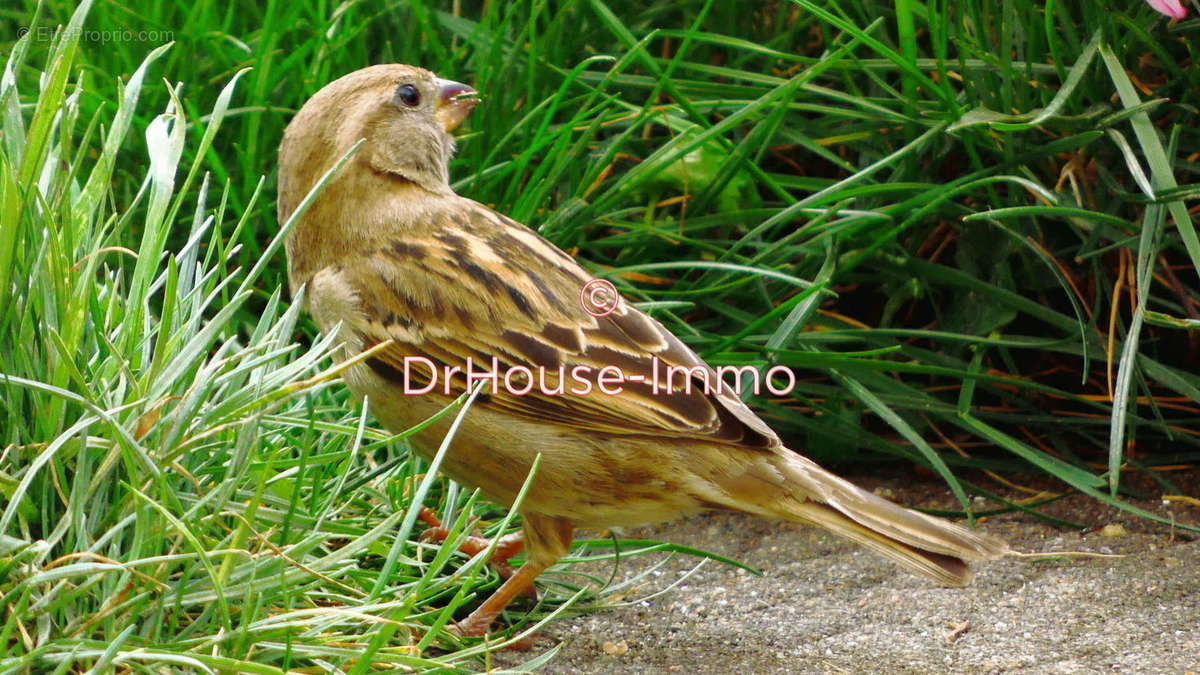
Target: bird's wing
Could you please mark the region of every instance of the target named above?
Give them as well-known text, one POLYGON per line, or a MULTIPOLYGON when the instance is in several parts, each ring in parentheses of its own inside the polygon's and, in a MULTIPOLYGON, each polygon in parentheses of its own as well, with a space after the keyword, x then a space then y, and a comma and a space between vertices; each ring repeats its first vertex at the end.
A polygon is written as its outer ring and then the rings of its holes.
MULTIPOLYGON (((357 310, 338 318, 369 347, 393 339, 393 343, 367 362, 377 374, 418 391, 432 383, 436 392, 458 395, 468 387, 463 372, 446 378, 446 367, 465 369, 470 358, 475 372, 492 371, 493 356, 500 376, 496 386, 485 380, 483 404, 527 419, 614 434, 648 434, 707 439, 740 445, 774 447, 780 443, 775 433, 731 392, 728 383, 718 392, 716 373, 661 324, 623 300, 609 315, 595 316, 583 308, 589 299, 583 289, 593 278, 571 257, 529 229, 477 203, 464 199, 443 223, 426 223, 422 234, 388 242, 336 270, 358 298, 357 310), (598 379, 607 365, 619 369, 621 394, 602 392, 598 379), (517 367, 530 369, 532 389, 525 394, 523 374, 517 367), (674 391, 667 389, 667 371, 676 368, 671 379, 674 391), (429 363, 435 364, 437 379, 431 381, 429 363)), ((614 372, 610 370, 607 390, 614 390, 614 372)))

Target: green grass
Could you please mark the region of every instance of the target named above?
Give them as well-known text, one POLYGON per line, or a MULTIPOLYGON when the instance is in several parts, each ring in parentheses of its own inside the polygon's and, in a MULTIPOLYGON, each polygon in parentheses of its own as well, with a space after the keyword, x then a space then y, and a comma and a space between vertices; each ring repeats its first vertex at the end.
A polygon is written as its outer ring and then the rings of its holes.
MULTIPOLYGON (((789 444, 827 462, 908 462, 934 468, 959 495, 1015 496, 980 473, 988 469, 1019 483, 1030 472, 1153 520, 1167 520, 1129 504, 1128 472, 1149 474, 1164 495, 1196 493, 1165 468, 1200 463, 1200 249, 1193 215, 1200 192, 1200 18, 1169 23, 1143 3, 925 2, 621 2, 305 3, 156 2, 132 6, 26 2, 0 10, 6 68, 0 90, 0 462, 0 672, 202 670, 479 670, 489 651, 554 614, 602 604, 604 582, 571 571, 582 560, 615 560, 610 541, 590 542, 544 578, 540 606, 508 614, 513 627, 488 643, 459 644, 439 628, 498 582, 486 565, 418 540, 417 497, 442 512, 460 537, 476 526, 493 535, 513 526, 501 511, 433 475, 339 386, 331 349, 287 296, 274 207, 275 153, 285 123, 306 98, 334 77, 374 62, 407 61, 477 86, 484 98, 464 129, 452 173, 459 191, 533 226, 620 286, 714 364, 793 365, 800 384, 792 396, 752 401, 789 444)), ((683 547, 625 541, 620 551, 693 552, 683 547)), ((1031 507, 998 500, 993 511, 1031 507)), ((528 655, 531 669, 554 653, 528 655)))

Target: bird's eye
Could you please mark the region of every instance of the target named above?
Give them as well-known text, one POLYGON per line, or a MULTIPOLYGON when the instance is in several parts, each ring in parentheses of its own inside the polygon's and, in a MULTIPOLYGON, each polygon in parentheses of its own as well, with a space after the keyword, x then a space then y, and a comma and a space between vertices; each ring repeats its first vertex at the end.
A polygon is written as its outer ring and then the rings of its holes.
POLYGON ((421 97, 417 88, 410 84, 404 84, 397 89, 395 97, 399 102, 408 107, 415 107, 419 105, 421 97))

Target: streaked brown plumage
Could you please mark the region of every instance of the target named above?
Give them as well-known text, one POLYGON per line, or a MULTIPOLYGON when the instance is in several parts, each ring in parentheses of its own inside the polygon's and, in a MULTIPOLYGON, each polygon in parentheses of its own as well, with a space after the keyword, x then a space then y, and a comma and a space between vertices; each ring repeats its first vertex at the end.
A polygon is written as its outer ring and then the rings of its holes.
MULTIPOLYGON (((710 509, 727 509, 815 524, 855 541, 943 584, 965 584, 971 576, 966 561, 995 558, 1010 552, 1004 541, 890 503, 853 485, 783 446, 776 434, 732 393, 707 394, 699 387, 666 395, 649 390, 653 361, 712 372, 687 346, 647 315, 624 302, 610 315, 596 318, 580 305, 580 290, 592 277, 566 254, 524 226, 451 190, 446 169, 454 148, 450 132, 473 108, 469 89, 418 68, 395 64, 369 67, 340 78, 314 95, 290 123, 280 150, 279 219, 285 221, 316 182, 357 140, 366 138, 364 146, 303 215, 287 239, 290 281, 323 331, 341 330, 347 357, 392 339, 375 357, 346 371, 351 390, 370 398, 372 410, 384 425, 399 432, 427 419, 465 389, 461 376, 450 391, 411 396, 401 393, 405 356, 420 356, 439 366, 464 366, 468 356, 478 363, 549 369, 550 376, 525 397, 491 390, 469 410, 442 467, 455 480, 479 488, 498 504, 511 505, 539 452, 543 461, 521 509, 528 562, 460 626, 464 633, 481 634, 507 602, 568 550, 575 527, 631 526, 668 520, 710 509), (627 377, 623 394, 553 395, 558 367, 617 365, 627 377), (629 382, 636 373, 648 378, 641 384, 629 382)), ((414 444, 424 455, 436 451, 450 423, 445 418, 414 437, 414 444)))

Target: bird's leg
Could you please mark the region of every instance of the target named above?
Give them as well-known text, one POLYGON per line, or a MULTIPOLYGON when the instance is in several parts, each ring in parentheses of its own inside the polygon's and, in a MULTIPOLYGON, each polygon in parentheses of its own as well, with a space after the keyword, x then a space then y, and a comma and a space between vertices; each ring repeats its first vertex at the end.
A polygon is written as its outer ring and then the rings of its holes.
POLYGON ((567 553, 571 544, 574 528, 572 523, 563 519, 535 514, 523 514, 524 522, 523 528, 524 542, 528 550, 527 561, 511 576, 482 604, 465 619, 453 628, 454 632, 464 636, 481 636, 485 634, 493 621, 516 596, 532 591, 534 581, 543 571, 567 553))
MULTIPOLYGON (((518 532, 500 538, 489 560, 489 564, 505 579, 511 578, 515 572, 508 560, 524 548, 524 532, 518 532)), ((443 542, 450 536, 450 530, 444 527, 436 514, 429 508, 423 506, 417 517, 429 526, 419 537, 423 540, 443 542)), ((458 547, 459 551, 469 556, 474 556, 487 549, 491 544, 491 540, 480 536, 470 535, 458 547)))

